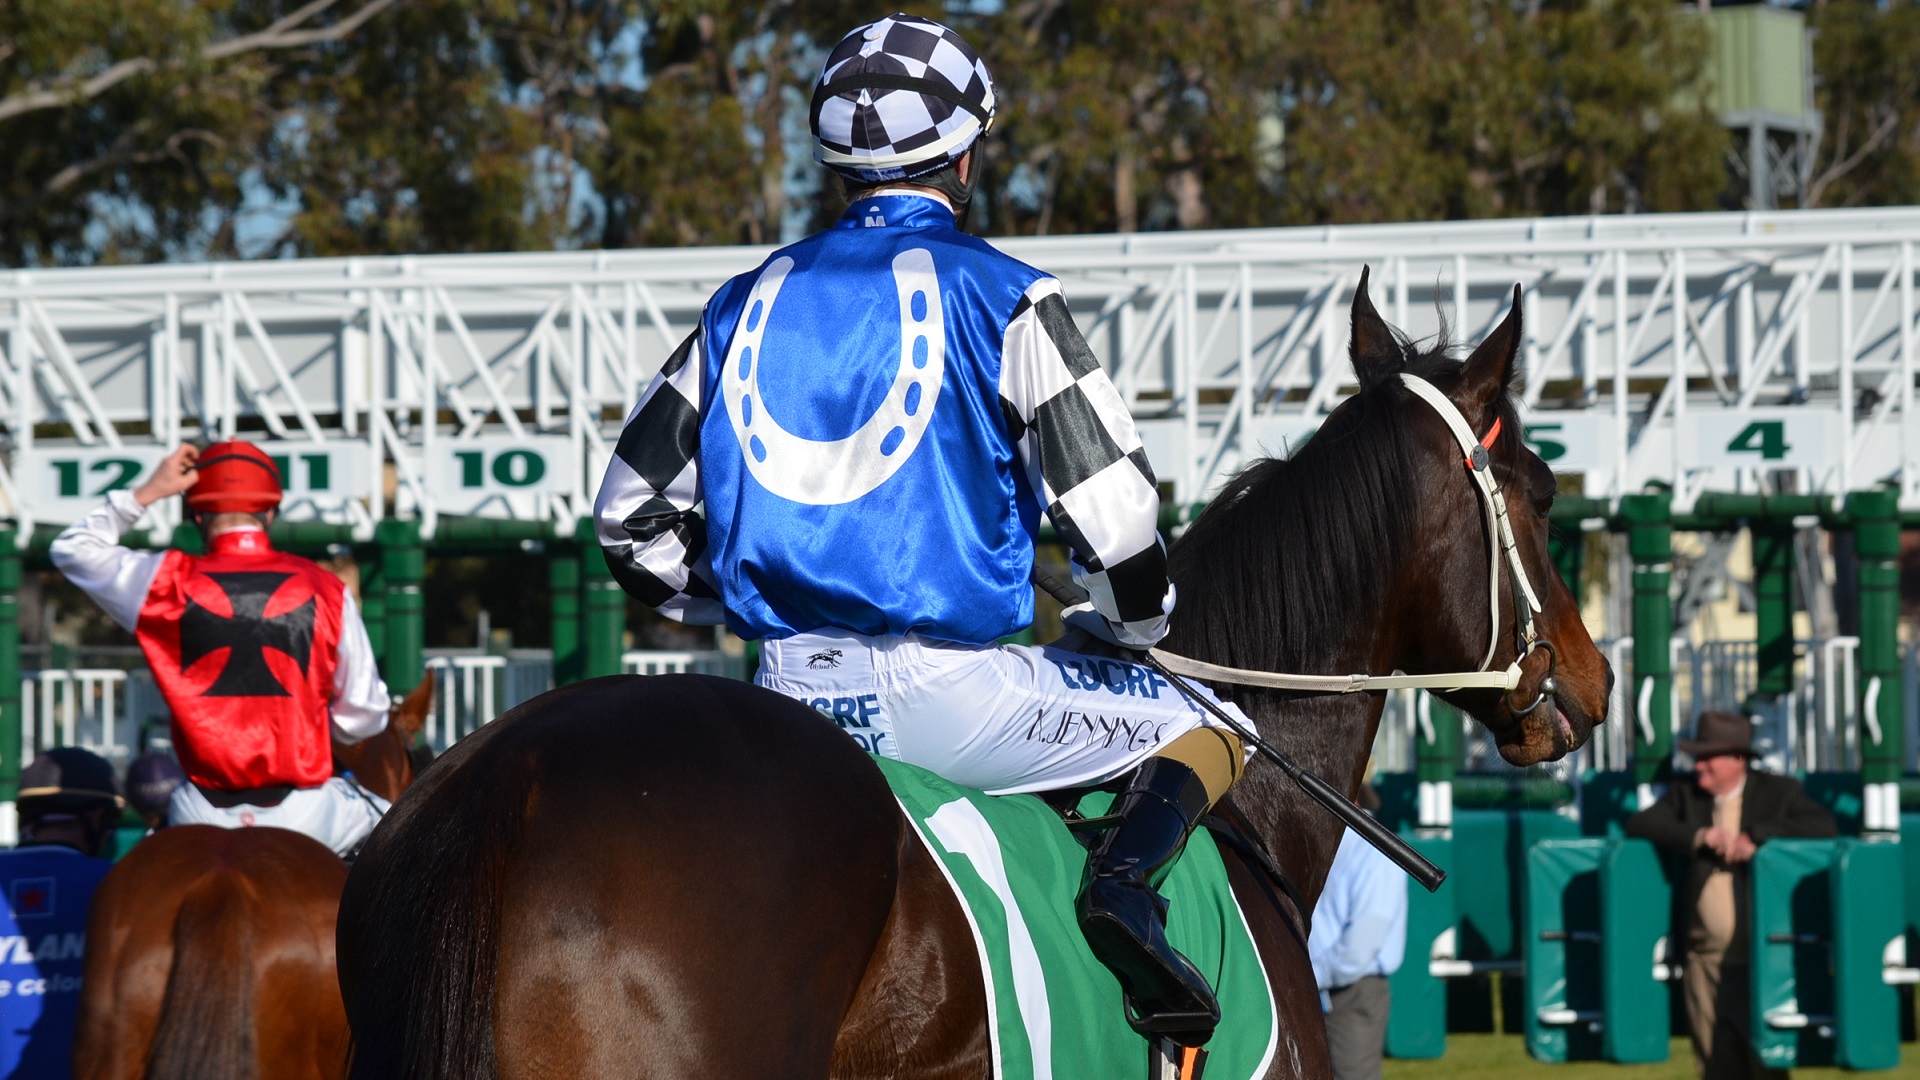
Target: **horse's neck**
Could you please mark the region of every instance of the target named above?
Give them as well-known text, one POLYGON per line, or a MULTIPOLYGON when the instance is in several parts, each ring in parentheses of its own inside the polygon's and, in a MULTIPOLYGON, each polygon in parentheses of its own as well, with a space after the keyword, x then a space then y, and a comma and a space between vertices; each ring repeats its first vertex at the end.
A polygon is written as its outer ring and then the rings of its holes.
MULTIPOLYGON (((1382 705, 1375 695, 1356 694, 1305 698, 1255 707, 1253 716, 1265 737, 1293 760, 1344 793, 1351 793, 1365 768, 1382 705)), ((1316 902, 1346 827, 1338 819, 1274 767, 1252 769, 1234 799, 1258 832, 1281 871, 1304 893, 1308 904, 1316 902)))

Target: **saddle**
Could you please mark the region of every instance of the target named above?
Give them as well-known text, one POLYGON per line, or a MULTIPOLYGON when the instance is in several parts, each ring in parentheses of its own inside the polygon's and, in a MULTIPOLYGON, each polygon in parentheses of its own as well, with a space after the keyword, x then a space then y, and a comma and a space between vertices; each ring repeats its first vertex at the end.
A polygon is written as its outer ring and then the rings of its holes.
POLYGON ((1131 1025, 1122 986, 1091 950, 1075 917, 1075 900, 1087 868, 1087 851, 1113 796, 1102 790, 1034 797, 985 795, 892 759, 875 759, 927 851, 939 862, 975 934, 988 991, 996 1080, 1018 1080, 1047 1075, 1138 1076, 1145 1056, 1152 1080, 1199 1080, 1202 1067, 1213 1080, 1262 1076, 1280 1042, 1276 1001, 1237 898, 1232 894, 1222 856, 1239 845, 1217 842, 1209 829, 1196 833, 1160 888, 1172 906, 1168 943, 1205 973, 1220 1002, 1220 1022, 1200 1054, 1131 1025))

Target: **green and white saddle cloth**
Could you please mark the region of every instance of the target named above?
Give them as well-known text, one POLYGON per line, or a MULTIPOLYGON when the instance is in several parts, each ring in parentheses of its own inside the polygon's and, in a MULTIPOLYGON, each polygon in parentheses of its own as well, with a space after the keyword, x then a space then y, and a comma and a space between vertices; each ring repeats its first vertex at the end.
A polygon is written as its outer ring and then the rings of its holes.
MULTIPOLYGON (((1074 919, 1074 905, 1087 855, 1052 809, 1035 796, 992 796, 944 781, 923 768, 875 757, 910 821, 945 873, 968 916, 985 976, 995 1080, 1077 1080, 1088 1077, 1132 1078, 1144 1075, 1148 1043, 1126 1024, 1119 982, 1092 955, 1074 919)), ((1211 835, 1198 830, 1160 890, 1170 900, 1168 938, 1215 986, 1223 1019, 1208 1047, 1207 1080, 1253 1080, 1264 1075, 1277 1047, 1279 1030, 1273 993, 1211 835)), ((1089 816, 1104 812, 1113 796, 1095 792, 1080 807, 1089 816)))

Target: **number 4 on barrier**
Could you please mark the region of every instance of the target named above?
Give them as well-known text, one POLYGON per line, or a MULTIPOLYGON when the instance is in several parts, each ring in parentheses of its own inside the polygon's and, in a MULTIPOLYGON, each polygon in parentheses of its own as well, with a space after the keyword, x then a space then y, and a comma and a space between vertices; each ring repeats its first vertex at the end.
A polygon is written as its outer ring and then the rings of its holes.
POLYGON ((1727 444, 1727 451, 1738 453, 1759 453, 1764 460, 1773 461, 1784 459, 1791 446, 1786 442, 1784 421, 1768 420, 1749 423, 1727 444))

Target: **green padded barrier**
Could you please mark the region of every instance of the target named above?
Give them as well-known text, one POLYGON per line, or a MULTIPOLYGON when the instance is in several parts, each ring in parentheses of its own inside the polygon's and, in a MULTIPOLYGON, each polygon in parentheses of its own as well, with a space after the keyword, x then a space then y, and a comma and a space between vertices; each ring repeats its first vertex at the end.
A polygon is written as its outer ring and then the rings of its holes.
POLYGON ((1904 867, 1904 925, 1908 936, 1907 957, 1909 965, 1920 964, 1920 813, 1902 813, 1900 817, 1902 862, 1904 867))
POLYGON ((1581 831, 1583 835, 1597 837, 1623 837, 1625 820, 1638 810, 1638 782, 1633 773, 1624 771, 1592 772, 1583 779, 1579 798, 1581 831))
POLYGON ((1418 823, 1418 778, 1414 772, 1384 772, 1376 774, 1373 782, 1383 806, 1374 816, 1383 824, 1397 832, 1409 835, 1418 823))
POLYGON ((1753 860, 1752 923, 1750 933, 1752 992, 1752 1043, 1764 1064, 1778 1068, 1831 1064, 1833 1057, 1833 991, 1831 971, 1831 867, 1838 845, 1851 841, 1780 839, 1761 845, 1753 860))
POLYGON ((1656 964, 1666 966, 1666 939, 1671 929, 1671 890, 1656 849, 1644 840, 1611 840, 1601 859, 1599 871, 1601 941, 1602 1057, 1615 1063, 1646 1063, 1666 1061, 1670 1047, 1669 996, 1665 980, 1656 977, 1656 964))
POLYGON ((1599 1058, 1602 1047, 1600 866, 1612 842, 1600 838, 1541 841, 1528 849, 1522 927, 1526 971, 1524 1027, 1528 1052, 1538 1061, 1554 1063, 1599 1058))
POLYGON ((1863 784, 1861 772, 1846 773, 1809 773, 1804 776, 1803 786, 1811 799, 1834 815, 1838 832, 1843 836, 1859 836, 1862 830, 1864 817, 1863 784))
POLYGON ((1523 950, 1514 935, 1522 905, 1526 853, 1541 840, 1579 837, 1580 824, 1572 817, 1550 810, 1456 810, 1454 814, 1454 865, 1449 868, 1455 878, 1460 940, 1459 958, 1471 960, 1517 959, 1523 950))
POLYGON ((1883 980, 1887 947, 1904 933, 1901 846, 1893 841, 1842 842, 1833 862, 1832 883, 1834 996, 1836 1014, 1834 1060, 1842 1067, 1861 1070, 1893 1068, 1899 1064, 1900 992, 1883 980))
MULTIPOLYGON (((1427 1059, 1442 1057, 1446 1048, 1447 1018, 1445 981, 1432 975, 1428 964, 1437 938, 1455 932, 1454 885, 1457 876, 1451 873, 1435 893, 1408 882, 1408 923, 1404 963, 1389 979, 1391 1002, 1385 1044, 1386 1053, 1394 1058, 1427 1059)), ((1445 837, 1419 837, 1410 828, 1400 834, 1431 861, 1445 869, 1453 870, 1453 840, 1445 837)))

